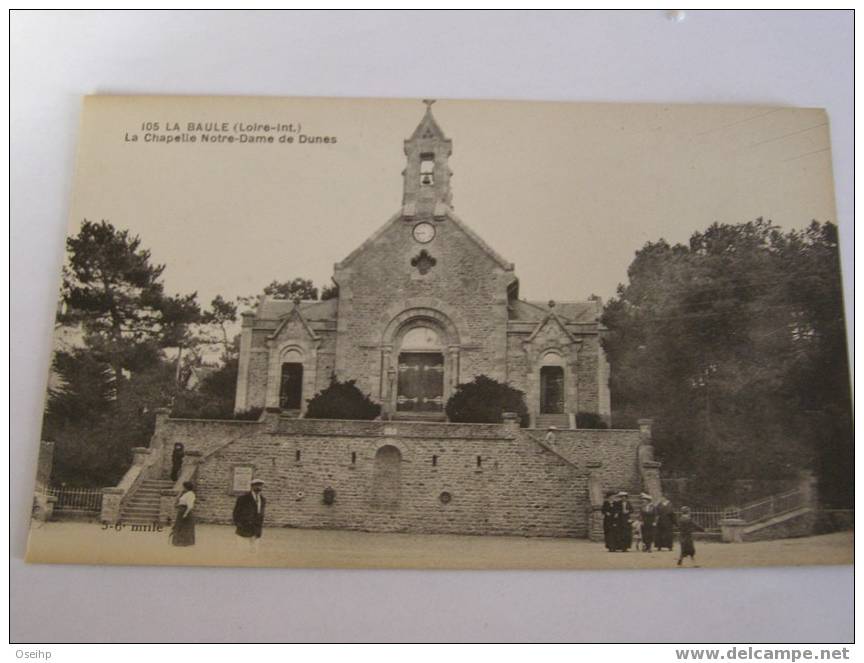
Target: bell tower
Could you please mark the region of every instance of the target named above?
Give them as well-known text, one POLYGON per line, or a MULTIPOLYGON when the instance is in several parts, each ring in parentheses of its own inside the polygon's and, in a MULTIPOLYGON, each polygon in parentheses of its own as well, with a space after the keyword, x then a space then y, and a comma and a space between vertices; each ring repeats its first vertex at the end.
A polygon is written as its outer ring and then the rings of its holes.
POLYGON ((407 158, 406 168, 403 172, 404 185, 403 192, 403 216, 410 219, 417 218, 443 218, 452 204, 450 185, 451 172, 447 163, 452 151, 452 141, 445 136, 432 114, 431 107, 435 100, 425 99, 426 112, 410 138, 404 141, 404 151, 407 158))

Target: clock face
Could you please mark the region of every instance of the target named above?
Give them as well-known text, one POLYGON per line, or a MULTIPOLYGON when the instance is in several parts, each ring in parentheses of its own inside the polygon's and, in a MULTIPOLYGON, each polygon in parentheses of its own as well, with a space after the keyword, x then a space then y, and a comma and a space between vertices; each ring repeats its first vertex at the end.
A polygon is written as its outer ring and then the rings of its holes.
POLYGON ((413 230, 413 236, 415 240, 421 243, 427 243, 434 239, 436 232, 434 226, 429 223, 424 222, 416 225, 413 230))

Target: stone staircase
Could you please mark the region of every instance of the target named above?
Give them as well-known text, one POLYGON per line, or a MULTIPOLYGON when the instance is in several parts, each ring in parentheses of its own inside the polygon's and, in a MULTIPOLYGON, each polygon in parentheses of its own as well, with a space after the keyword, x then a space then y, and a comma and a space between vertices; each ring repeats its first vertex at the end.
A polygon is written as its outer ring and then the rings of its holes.
POLYGON ((758 541, 807 536, 814 534, 817 516, 816 511, 809 506, 802 506, 780 513, 773 514, 756 522, 750 523, 743 529, 742 536, 743 541, 758 541))
POLYGON ((550 426, 554 426, 559 429, 570 429, 569 414, 538 414, 536 418, 535 428, 546 429, 550 426))
POLYGON ((174 483, 170 480, 144 480, 136 491, 125 503, 121 508, 120 519, 123 523, 138 524, 150 524, 159 520, 160 510, 161 491, 173 488, 174 483))

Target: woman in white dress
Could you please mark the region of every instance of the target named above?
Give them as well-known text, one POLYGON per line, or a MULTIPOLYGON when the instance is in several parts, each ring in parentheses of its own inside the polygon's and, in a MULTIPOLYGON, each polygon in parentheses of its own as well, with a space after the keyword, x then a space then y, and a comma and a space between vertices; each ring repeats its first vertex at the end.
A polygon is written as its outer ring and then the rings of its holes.
POLYGON ((191 546, 195 544, 195 525, 193 511, 196 497, 194 490, 194 484, 188 481, 183 484, 184 491, 177 500, 176 511, 176 515, 171 534, 171 541, 174 546, 191 546))

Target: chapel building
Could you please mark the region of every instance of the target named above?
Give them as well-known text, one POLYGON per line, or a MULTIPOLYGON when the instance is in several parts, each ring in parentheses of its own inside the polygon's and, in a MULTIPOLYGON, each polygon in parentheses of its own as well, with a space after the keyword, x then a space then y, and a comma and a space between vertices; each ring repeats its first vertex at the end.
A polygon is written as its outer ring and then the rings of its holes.
POLYGON ((524 391, 533 426, 576 427, 576 413, 591 413, 610 421, 609 368, 601 345, 600 302, 537 302, 521 300, 514 264, 504 259, 453 212, 449 159, 453 144, 438 126, 428 101, 424 117, 404 144, 405 162, 402 207, 363 244, 334 266, 333 280, 338 286, 338 298, 322 301, 293 301, 263 298, 255 310, 243 314, 235 411, 256 407, 279 408, 285 413, 303 416, 308 400, 328 385, 331 377, 356 380, 358 387, 381 404, 383 419, 445 420, 444 406, 457 385, 483 374, 524 391))

